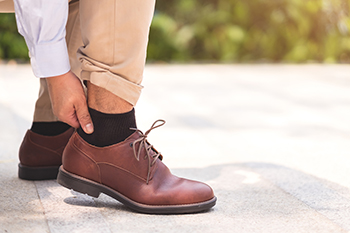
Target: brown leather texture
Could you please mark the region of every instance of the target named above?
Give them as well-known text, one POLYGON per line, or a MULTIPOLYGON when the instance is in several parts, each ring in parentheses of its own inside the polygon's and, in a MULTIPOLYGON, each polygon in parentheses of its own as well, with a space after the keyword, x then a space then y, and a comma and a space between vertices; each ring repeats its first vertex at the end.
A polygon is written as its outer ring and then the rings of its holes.
MULTIPOLYGON (((86 142, 76 133, 74 133, 67 145, 63 155, 63 167, 67 171, 80 176, 100 183, 107 186, 129 198, 139 203, 151 205, 177 205, 198 203, 210 200, 214 197, 213 190, 207 185, 203 183, 182 178, 172 175, 170 171, 159 158, 151 167, 150 162, 156 152, 154 149, 147 155, 145 148, 141 148, 138 161, 135 156, 132 145, 136 141, 142 137, 138 131, 122 142, 111 146, 103 147, 98 147, 91 145, 86 142), (148 169, 150 169, 150 175, 148 175, 148 169), (149 176, 149 182, 146 181, 149 176)), ((136 145, 136 150, 140 150, 140 145, 136 145)))
POLYGON ((74 131, 74 128, 72 128, 59 135, 55 136, 46 136, 40 135, 29 130, 26 133, 21 145, 19 149, 19 156, 20 164, 25 166, 32 167, 41 167, 58 166, 62 164, 62 154, 65 147, 70 138, 74 131))

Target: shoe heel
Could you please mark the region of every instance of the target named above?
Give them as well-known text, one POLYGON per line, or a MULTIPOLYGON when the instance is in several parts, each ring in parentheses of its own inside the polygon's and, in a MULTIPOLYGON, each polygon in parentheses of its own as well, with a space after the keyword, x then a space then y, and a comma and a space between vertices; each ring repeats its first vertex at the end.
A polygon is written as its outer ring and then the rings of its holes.
POLYGON ((83 193, 96 198, 99 197, 100 193, 99 189, 92 183, 82 179, 77 176, 73 174, 70 174, 62 169, 62 167, 60 167, 57 178, 57 182, 61 185, 69 189, 71 189, 77 192, 83 193))
POLYGON ((59 166, 43 167, 31 167, 25 166, 19 163, 18 166, 18 176, 20 179, 27 180, 47 180, 56 179, 57 177, 59 166))

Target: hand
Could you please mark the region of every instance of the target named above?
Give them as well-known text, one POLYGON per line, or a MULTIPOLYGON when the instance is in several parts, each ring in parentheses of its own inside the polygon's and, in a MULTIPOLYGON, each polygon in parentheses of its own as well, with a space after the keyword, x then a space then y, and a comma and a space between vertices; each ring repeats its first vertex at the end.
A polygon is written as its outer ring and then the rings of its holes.
POLYGON ((88 111, 87 103, 83 88, 80 80, 75 76, 73 72, 69 71, 68 73, 58 76, 47 78, 46 79, 48 86, 51 101, 54 114, 62 121, 70 125, 75 128, 81 126, 85 133, 90 134, 94 131, 92 121, 90 115, 88 111))

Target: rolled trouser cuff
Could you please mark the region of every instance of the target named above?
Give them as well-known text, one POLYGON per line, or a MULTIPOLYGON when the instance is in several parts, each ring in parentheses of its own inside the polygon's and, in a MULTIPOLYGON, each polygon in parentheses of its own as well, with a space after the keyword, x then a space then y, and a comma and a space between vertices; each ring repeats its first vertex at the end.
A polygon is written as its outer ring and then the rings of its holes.
POLYGON ((143 87, 128 80, 120 76, 109 71, 92 72, 86 71, 82 71, 81 76, 82 80, 87 81, 112 93, 123 99, 134 106, 135 106, 140 96, 143 87))
POLYGON ((106 0, 102 1, 90 0, 80 1, 79 12, 80 16, 81 36, 83 44, 78 50, 77 57, 81 63, 81 79, 90 81, 91 83, 108 91, 123 99, 133 105, 135 105, 140 96, 142 87, 141 85, 145 63, 149 31, 150 26, 154 12, 155 0, 106 0))

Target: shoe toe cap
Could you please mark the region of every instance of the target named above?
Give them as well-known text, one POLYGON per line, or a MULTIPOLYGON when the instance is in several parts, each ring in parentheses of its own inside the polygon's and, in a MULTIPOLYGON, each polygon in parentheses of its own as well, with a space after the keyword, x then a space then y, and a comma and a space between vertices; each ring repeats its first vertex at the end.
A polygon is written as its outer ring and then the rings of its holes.
POLYGON ((208 185, 204 183, 196 181, 189 180, 185 180, 183 187, 183 192, 182 192, 185 200, 187 200, 188 203, 185 204, 196 203, 198 203, 207 201, 213 198, 214 198, 214 193, 212 188, 208 185))

